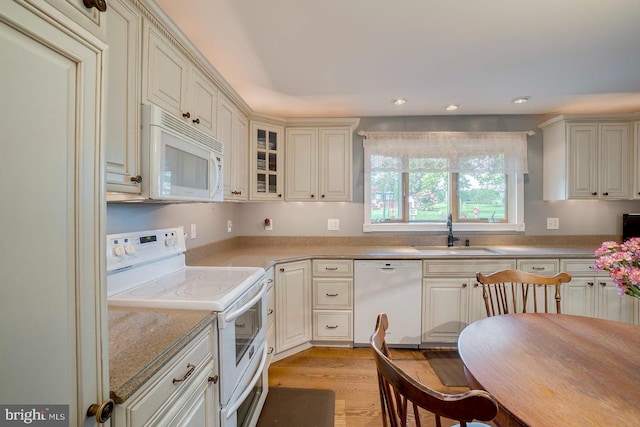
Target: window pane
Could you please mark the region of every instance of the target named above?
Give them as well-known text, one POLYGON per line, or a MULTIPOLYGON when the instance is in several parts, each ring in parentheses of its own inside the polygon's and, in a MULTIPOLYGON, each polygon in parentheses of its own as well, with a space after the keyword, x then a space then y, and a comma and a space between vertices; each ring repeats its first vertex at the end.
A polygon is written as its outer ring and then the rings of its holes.
POLYGON ((398 221, 402 219, 402 201, 401 197, 402 181, 402 174, 399 172, 371 172, 371 222, 379 222, 398 221))
POLYGON ((418 172, 409 174, 409 222, 419 222, 432 221, 441 222, 446 219, 449 211, 448 204, 448 178, 449 174, 446 172, 418 172))
POLYGON ((462 173, 458 174, 458 220, 462 221, 466 220, 471 221, 505 222, 507 218, 507 178, 505 174, 499 173, 494 173, 484 172, 482 173, 462 173))

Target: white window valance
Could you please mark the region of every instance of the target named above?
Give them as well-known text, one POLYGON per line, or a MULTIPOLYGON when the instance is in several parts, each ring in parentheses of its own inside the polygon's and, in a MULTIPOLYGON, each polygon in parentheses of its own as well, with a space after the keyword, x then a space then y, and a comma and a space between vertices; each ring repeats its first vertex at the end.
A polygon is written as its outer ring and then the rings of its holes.
POLYGON ((419 172, 482 172, 505 173, 528 173, 527 162, 527 135, 534 134, 530 132, 362 132, 358 134, 364 137, 365 161, 365 172, 378 171, 419 172))

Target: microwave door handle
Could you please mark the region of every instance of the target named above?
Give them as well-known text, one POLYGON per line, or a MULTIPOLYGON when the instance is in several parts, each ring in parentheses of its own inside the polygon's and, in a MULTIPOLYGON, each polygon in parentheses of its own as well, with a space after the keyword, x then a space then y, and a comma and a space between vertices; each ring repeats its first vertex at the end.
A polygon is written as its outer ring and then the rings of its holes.
POLYGON ((267 287, 267 281, 263 279, 260 290, 257 295, 253 297, 250 301, 246 303, 237 309, 228 313, 224 317, 225 322, 231 322, 233 321, 250 308, 259 300, 261 299, 266 291, 267 287))
POLYGON ((216 155, 211 154, 210 161, 211 166, 210 169, 212 171, 211 182, 210 181, 211 187, 209 193, 209 198, 213 198, 217 190, 219 179, 219 164, 215 156, 216 155))
POLYGON ((263 370, 265 366, 267 358, 268 350, 265 344, 263 351, 263 353, 259 367, 253 377, 249 385, 241 395, 228 409, 226 414, 226 418, 229 419, 231 415, 235 413, 241 405, 252 390, 259 379, 263 374, 263 370))

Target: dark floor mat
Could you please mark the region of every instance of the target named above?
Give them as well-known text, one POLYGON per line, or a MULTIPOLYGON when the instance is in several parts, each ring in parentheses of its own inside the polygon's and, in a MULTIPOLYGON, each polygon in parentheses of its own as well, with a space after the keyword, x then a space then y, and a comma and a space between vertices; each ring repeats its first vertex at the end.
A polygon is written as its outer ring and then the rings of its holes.
POLYGON ((331 390, 324 390, 276 387, 270 387, 256 427, 333 427, 335 415, 335 392, 331 390))
POLYGON ((468 384, 464 374, 464 366, 457 352, 458 351, 438 350, 428 350, 423 352, 423 354, 434 370, 442 383, 446 386, 455 387, 467 387, 468 384))

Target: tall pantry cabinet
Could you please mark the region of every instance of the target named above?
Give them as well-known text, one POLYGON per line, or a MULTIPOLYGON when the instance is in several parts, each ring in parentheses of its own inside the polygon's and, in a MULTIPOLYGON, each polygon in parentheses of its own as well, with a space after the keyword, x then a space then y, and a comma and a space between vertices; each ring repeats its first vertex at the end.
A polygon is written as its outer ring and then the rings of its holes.
POLYGON ((103 66, 106 44, 43 0, 0 1, 0 92, 3 98, 1 105, 2 153, 0 157, 0 215, 7 226, 3 228, 4 249, 0 258, 0 310, 2 314, 0 337, 2 343, 0 403, 20 405, 69 405, 68 424, 74 426, 93 426, 98 424, 94 417, 87 417, 87 410, 94 404, 108 403, 108 368, 104 271, 104 199, 102 153, 103 66))

